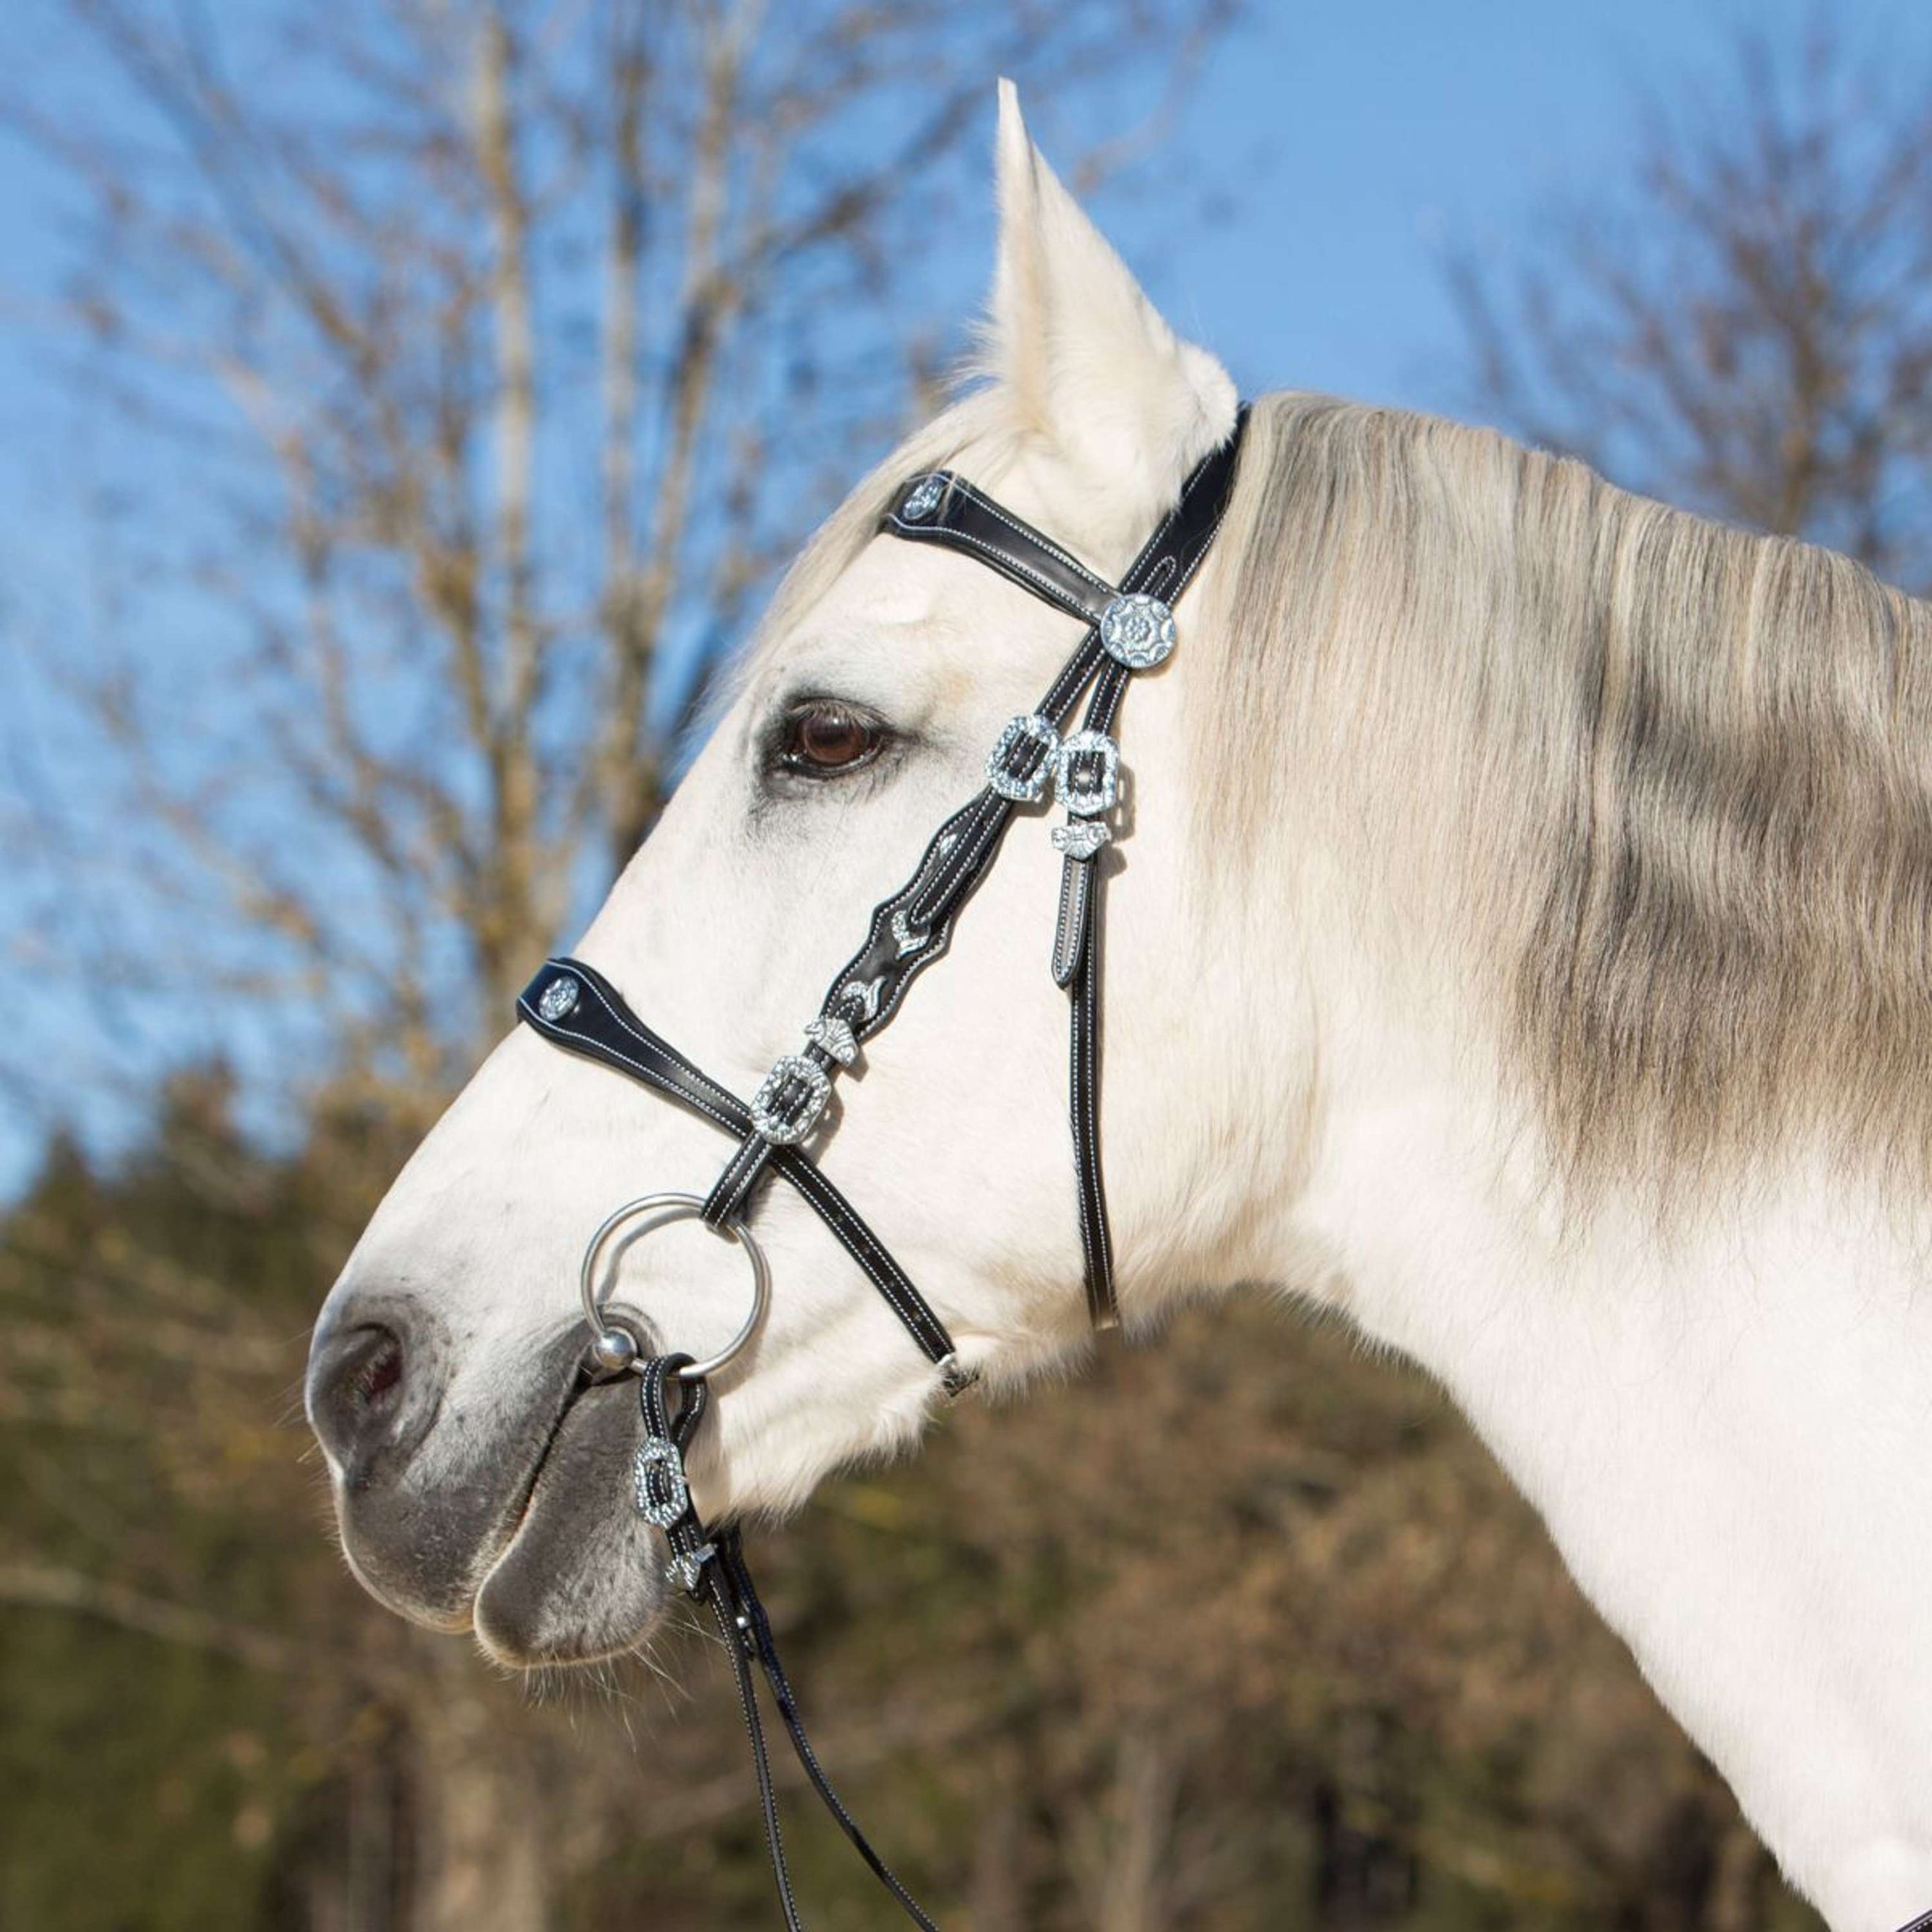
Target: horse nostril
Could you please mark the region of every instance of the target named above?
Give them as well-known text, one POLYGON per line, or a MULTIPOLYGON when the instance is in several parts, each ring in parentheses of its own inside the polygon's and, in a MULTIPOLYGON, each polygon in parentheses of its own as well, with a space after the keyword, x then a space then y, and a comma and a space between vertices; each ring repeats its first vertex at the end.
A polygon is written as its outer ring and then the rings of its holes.
POLYGON ((347 1463, 386 1436, 402 1403, 406 1357, 402 1340, 393 1329, 379 1323, 361 1323, 328 1336, 317 1347, 308 1380, 310 1420, 326 1448, 340 1462, 347 1463))
POLYGON ((354 1396, 365 1410, 373 1408, 386 1396, 400 1384, 402 1377, 403 1355, 400 1345, 393 1336, 385 1335, 356 1375, 353 1387, 354 1396))

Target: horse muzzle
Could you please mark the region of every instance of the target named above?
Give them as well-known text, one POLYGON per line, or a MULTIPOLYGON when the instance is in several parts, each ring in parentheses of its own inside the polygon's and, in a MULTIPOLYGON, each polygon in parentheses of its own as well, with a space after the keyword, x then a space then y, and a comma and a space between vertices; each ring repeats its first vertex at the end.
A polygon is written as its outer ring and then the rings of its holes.
POLYGON ((627 1473, 643 1432, 631 1382, 585 1386, 585 1330, 572 1322, 496 1384, 466 1391, 449 1378, 450 1350, 422 1304, 353 1295, 333 1303, 312 1344, 307 1388, 308 1414, 328 1460, 342 1544, 356 1576, 377 1600, 410 1620, 443 1630, 473 1628, 494 1658, 518 1666, 590 1660, 631 1647, 654 1622, 664 1600, 662 1540, 625 1504, 627 1473))

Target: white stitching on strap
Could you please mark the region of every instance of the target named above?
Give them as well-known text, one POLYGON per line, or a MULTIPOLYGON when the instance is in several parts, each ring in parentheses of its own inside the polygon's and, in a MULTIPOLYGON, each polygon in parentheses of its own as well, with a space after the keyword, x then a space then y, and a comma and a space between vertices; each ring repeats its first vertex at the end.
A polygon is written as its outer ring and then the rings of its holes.
POLYGON ((1022 524, 994 500, 981 494, 974 486, 962 480, 957 488, 976 506, 1012 530, 1021 540, 1034 543, 1109 600, 1120 594, 1113 586, 1042 534, 1022 524))
MULTIPOLYGON (((940 1326, 938 1316, 921 1300, 916 1305, 906 1300, 906 1292, 917 1292, 908 1277, 886 1274, 868 1252, 856 1212, 808 1160, 779 1162, 779 1172, 810 1201, 840 1244, 870 1279, 909 1330, 921 1337, 921 1346, 930 1355, 932 1343, 932 1331, 940 1326)), ((662 1090, 656 1070, 604 1040, 589 1042, 637 1073, 646 1084, 662 1090)), ((579 974, 580 983, 595 994, 614 1022, 628 1035, 649 1048, 653 1043, 616 1010, 592 982, 579 974)), ((742 1140, 744 1130, 716 1108, 680 1090, 674 1098, 686 1099, 726 1132, 742 1140)), ((519 1007, 545 1030, 567 1041, 581 1037, 542 1022, 528 1002, 519 998, 519 1007)), ((706 1088, 722 1093, 709 1078, 688 1069, 706 1088)), ((745 1150, 742 1146, 728 1165, 735 1165, 745 1150)), ((888 1252, 872 1237, 881 1256, 888 1252)))
POLYGON ((979 537, 950 525, 941 526, 902 524, 896 514, 890 520, 907 536, 943 543, 962 544, 984 554, 1001 572, 1016 572, 1036 587, 1042 597, 1065 613, 1090 626, 1093 620, 1085 608, 1062 587, 1030 566, 1021 562, 979 537))
MULTIPOLYGON (((647 1049, 658 1050, 656 1043, 617 1010, 592 980, 578 975, 581 986, 596 996, 600 1004, 620 1030, 647 1049)), ((704 1098, 692 1096, 691 1103, 734 1136, 741 1136, 745 1131, 727 1114, 704 1098)), ((736 1106, 744 1105, 706 1076, 682 1060, 682 1056, 674 1056, 681 1069, 691 1076, 707 1094, 716 1094, 736 1106)), ((621 1054, 605 1042, 595 1042, 632 1066, 649 1084, 658 1085, 659 1078, 652 1070, 621 1054)), ((562 1029, 546 1029, 561 1032, 566 1040, 572 1036, 562 1029)))

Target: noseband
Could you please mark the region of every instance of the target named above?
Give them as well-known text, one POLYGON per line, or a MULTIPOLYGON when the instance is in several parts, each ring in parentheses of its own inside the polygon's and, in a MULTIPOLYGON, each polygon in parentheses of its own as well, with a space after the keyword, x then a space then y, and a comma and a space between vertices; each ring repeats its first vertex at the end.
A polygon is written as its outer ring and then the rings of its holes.
POLYGON ((1099 1142, 1100 859, 1120 785, 1114 723, 1130 680, 1166 659, 1177 641, 1172 610, 1204 560, 1228 508, 1246 416, 1243 409, 1228 440, 1202 460, 1116 588, 964 480, 944 470, 916 475, 899 488, 879 527, 892 537, 949 548, 990 568, 1084 625, 1084 634, 1034 711, 1013 718, 988 754, 986 787, 939 828, 908 882, 874 909, 864 944, 834 980, 799 1052, 779 1058, 748 1104, 712 1079, 638 1018, 607 980, 574 958, 548 960, 518 998, 519 1016, 549 1040, 633 1078, 709 1120, 738 1143, 708 1195, 656 1194, 624 1204, 604 1220, 586 1247, 580 1282, 597 1370, 638 1375, 645 1436, 633 1467, 634 1506, 669 1541, 668 1580, 711 1608, 734 1665, 751 1741, 766 1833, 787 1927, 799 1932, 750 1664, 760 1668, 808 1780, 866 1862, 918 1926, 934 1925, 867 1843, 824 1774, 804 1730, 734 1529, 710 1538, 692 1507, 682 1460, 710 1400, 710 1378, 751 1342, 769 1302, 766 1264, 743 1216, 756 1190, 772 1174, 798 1191, 873 1283, 953 1395, 973 1382, 946 1328, 896 1259, 803 1148, 820 1129, 833 1082, 896 1014, 915 976, 946 952, 956 918, 991 866, 1016 808, 1056 796, 1067 816, 1050 834, 1064 860, 1051 970, 1071 999, 1070 1103, 1087 1307, 1096 1330, 1118 1325, 1114 1268, 1099 1142), (620 1228, 692 1215, 744 1249, 754 1280, 752 1311, 733 1341, 706 1360, 676 1354, 646 1359, 639 1337, 596 1292, 598 1261, 620 1228), (1078 729, 1066 730, 1082 696, 1090 693, 1078 729))

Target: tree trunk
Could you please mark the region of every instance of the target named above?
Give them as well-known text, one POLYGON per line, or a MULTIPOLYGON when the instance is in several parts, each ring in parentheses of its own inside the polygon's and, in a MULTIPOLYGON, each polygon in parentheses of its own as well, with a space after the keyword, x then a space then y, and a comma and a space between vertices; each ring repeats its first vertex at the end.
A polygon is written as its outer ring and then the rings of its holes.
POLYGON ((553 1921, 556 1876, 548 1852, 545 1815, 532 1768, 518 1749, 514 1727, 497 1722, 492 1687, 481 1681, 472 1659, 446 1641, 435 1647, 446 1653, 428 1663, 428 1693, 412 1713, 415 1730, 416 1842, 410 1932, 545 1932, 553 1921))
POLYGON ((1313 1813, 1317 1844, 1316 1898, 1319 1922, 1337 1928, 1370 1928, 1400 1922, 1413 1910, 1420 1867, 1412 1838, 1415 1807, 1400 1762, 1400 1728, 1388 1713, 1359 1709, 1342 1714, 1330 1766, 1316 1790, 1313 1813))

